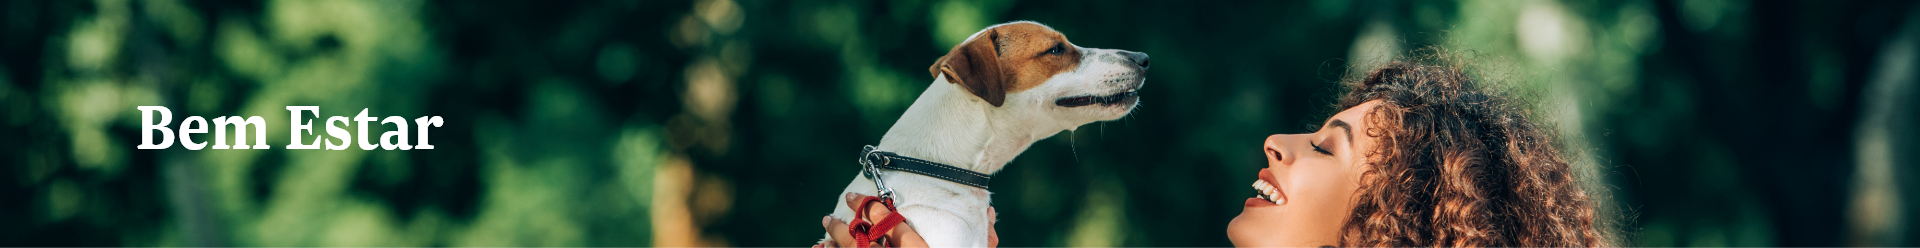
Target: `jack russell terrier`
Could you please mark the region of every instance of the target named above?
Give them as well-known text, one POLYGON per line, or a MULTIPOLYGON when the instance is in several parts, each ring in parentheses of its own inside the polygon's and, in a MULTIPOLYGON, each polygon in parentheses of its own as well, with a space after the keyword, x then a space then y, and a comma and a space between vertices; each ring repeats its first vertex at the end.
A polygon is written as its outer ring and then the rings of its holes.
MULTIPOLYGON (((1142 87, 1149 63, 1148 54, 1121 50, 1079 47, 1069 42, 1064 35, 1044 25, 1026 20, 986 27, 949 51, 928 69, 935 79, 887 132, 877 147, 868 147, 861 159, 863 166, 871 162, 841 193, 885 194, 867 174, 876 170, 879 183, 889 188, 897 211, 932 247, 984 247, 988 245, 990 196, 985 182, 1035 141, 1097 121, 1115 120, 1129 114, 1138 102, 1137 90, 1142 87)), ((833 218, 852 221, 856 214, 837 196, 833 218)))

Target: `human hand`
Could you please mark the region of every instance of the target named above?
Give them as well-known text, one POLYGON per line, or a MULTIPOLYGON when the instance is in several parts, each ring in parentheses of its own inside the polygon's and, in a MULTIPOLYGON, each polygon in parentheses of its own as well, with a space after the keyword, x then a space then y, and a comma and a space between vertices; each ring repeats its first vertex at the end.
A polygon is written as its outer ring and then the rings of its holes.
MULTIPOLYGON (((832 248, 857 247, 849 231, 847 223, 826 215, 822 220, 822 225, 830 234, 831 240, 823 241, 811 247, 815 248, 832 248)), ((895 228, 884 235, 886 239, 901 247, 928 247, 927 243, 908 225, 895 225, 895 228)), ((997 230, 991 227, 992 223, 997 223, 997 213, 994 208, 988 207, 988 213, 990 224, 988 239, 989 247, 998 247, 998 242, 997 230)), ((867 215, 873 218, 883 218, 893 213, 878 203, 869 203, 867 215)), ((867 196, 856 193, 847 193, 844 198, 848 206, 853 209, 860 209, 859 200, 867 196)))

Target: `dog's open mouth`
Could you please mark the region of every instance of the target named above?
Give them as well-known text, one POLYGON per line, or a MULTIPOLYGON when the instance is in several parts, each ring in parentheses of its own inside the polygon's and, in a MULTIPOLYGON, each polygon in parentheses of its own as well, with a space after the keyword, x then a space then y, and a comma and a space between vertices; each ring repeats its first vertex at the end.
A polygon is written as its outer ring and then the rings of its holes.
POLYGON ((1080 96, 1063 98, 1056 100, 1055 104, 1064 107, 1078 107, 1098 104, 1105 106, 1110 106, 1115 104, 1124 103, 1135 101, 1138 97, 1137 89, 1131 89, 1124 92, 1105 96, 1080 96))

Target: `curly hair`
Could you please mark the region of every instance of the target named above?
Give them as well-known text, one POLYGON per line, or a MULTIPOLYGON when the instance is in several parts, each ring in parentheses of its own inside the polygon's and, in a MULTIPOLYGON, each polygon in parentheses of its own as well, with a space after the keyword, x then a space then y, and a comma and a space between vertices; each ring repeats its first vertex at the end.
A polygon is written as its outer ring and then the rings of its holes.
POLYGON ((1611 246, 1601 228, 1596 227, 1597 212, 1592 199, 1576 180, 1566 147, 1555 135, 1553 128, 1536 121, 1533 108, 1482 84, 1463 61, 1439 48, 1427 48, 1434 54, 1419 62, 1396 61, 1377 67, 1360 78, 1345 80, 1351 91, 1340 99, 1338 109, 1348 109, 1376 99, 1384 102, 1365 115, 1370 127, 1363 132, 1378 140, 1376 148, 1365 156, 1369 169, 1363 175, 1352 215, 1341 231, 1341 246, 1406 247, 1586 247, 1611 246))

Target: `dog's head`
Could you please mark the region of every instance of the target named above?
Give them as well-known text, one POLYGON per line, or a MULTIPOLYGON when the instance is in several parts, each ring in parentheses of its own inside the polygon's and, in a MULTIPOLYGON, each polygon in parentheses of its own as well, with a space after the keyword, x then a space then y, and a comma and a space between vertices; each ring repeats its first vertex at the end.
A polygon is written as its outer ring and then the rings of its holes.
POLYGON ((986 103, 1027 118, 1051 118, 1059 123, 1069 123, 1068 129, 1091 122, 1117 119, 1129 113, 1138 103, 1137 90, 1144 85, 1144 73, 1150 65, 1147 54, 1121 50, 1078 47, 1072 43, 1062 34, 1040 23, 1021 21, 997 25, 981 30, 934 63, 929 69, 935 78, 944 77, 949 82, 965 89, 986 103))

